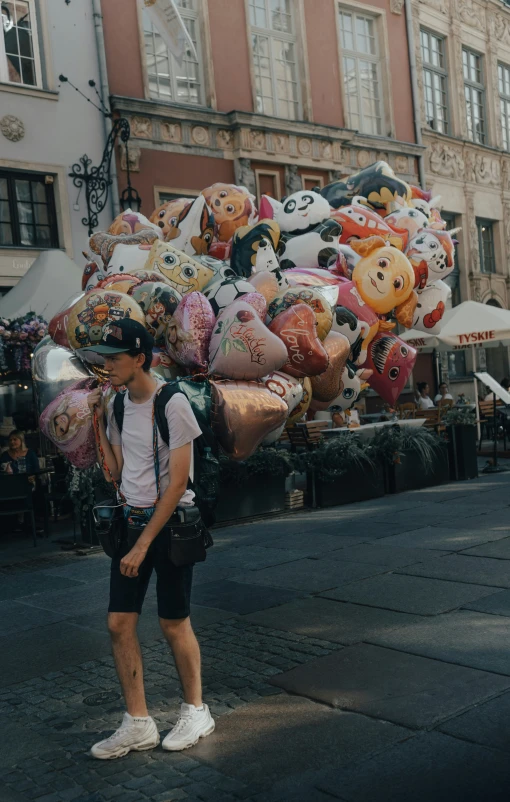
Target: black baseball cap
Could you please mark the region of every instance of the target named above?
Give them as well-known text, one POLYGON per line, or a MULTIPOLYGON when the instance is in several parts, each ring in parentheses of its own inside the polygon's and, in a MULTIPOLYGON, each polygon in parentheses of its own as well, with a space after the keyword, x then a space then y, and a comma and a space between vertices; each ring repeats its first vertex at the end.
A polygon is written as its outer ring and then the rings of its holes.
POLYGON ((124 318, 117 321, 104 324, 101 342, 96 345, 90 346, 80 349, 80 352, 95 352, 104 355, 131 351, 139 353, 143 353, 154 348, 154 339, 142 324, 129 318, 124 318))

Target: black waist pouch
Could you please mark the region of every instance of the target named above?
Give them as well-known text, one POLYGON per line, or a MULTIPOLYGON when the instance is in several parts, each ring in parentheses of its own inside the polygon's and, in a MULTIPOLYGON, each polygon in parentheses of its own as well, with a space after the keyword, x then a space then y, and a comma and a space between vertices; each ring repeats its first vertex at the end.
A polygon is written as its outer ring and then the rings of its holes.
POLYGON ((99 541, 105 553, 111 558, 115 556, 119 549, 124 530, 124 523, 123 504, 119 504, 115 499, 106 499, 97 503, 92 509, 95 526, 95 531, 99 541))
POLYGON ((212 537, 202 520, 199 509, 195 507, 186 507, 176 511, 165 527, 169 535, 169 542, 168 547, 170 560, 175 566, 179 567, 205 561, 206 557, 206 550, 213 545, 212 537))

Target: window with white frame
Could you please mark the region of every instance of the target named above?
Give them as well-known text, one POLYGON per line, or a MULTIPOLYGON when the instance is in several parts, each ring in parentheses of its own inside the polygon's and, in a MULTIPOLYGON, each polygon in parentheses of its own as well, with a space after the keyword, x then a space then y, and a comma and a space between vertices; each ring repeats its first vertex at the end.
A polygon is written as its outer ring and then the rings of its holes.
POLYGON ((498 84, 500 100, 501 123, 502 129, 502 143, 505 150, 510 151, 510 66, 498 63, 498 84))
POLYGON ((298 79, 296 31, 293 9, 294 4, 293 0, 249 0, 249 13, 252 43, 254 79, 255 83, 256 113, 296 120, 300 115, 300 88, 298 79))
POLYGON ((483 56, 464 47, 462 51, 463 65, 464 89, 466 108, 467 132, 470 140, 479 144, 486 144, 485 99, 485 93, 483 69, 483 56))
POLYGON ((146 65, 150 97, 166 101, 196 105, 204 105, 203 72, 199 31, 199 4, 203 0, 176 0, 176 4, 184 24, 194 45, 198 61, 193 56, 189 50, 185 52, 181 66, 170 53, 164 40, 151 21, 147 13, 143 10, 143 29, 146 65))
POLYGON ((39 56, 37 37, 36 10, 34 0, 1 0, 0 7, 0 19, 1 23, 0 40, 0 81, 29 86, 39 86, 41 82, 39 56))
POLYGON ((421 29, 420 33, 421 41, 421 50, 423 69, 423 78, 426 121, 430 127, 442 133, 448 133, 448 112, 447 107, 448 95, 447 84, 448 80, 445 50, 445 39, 429 31, 421 29))
POLYGON ((380 52, 377 34, 377 21, 375 17, 362 13, 354 12, 339 6, 339 22, 341 43, 343 80, 347 115, 347 125, 364 133, 376 135, 382 135, 382 98, 380 68, 380 52))

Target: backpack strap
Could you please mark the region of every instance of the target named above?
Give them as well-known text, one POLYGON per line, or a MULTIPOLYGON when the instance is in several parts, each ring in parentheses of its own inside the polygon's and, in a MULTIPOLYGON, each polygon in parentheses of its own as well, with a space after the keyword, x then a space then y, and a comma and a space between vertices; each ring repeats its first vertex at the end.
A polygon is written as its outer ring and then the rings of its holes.
POLYGON ((124 408, 125 396, 126 390, 122 391, 118 391, 114 397, 113 406, 113 414, 119 433, 122 433, 123 424, 124 416, 124 408))
POLYGON ((167 404, 174 395, 182 392, 176 382, 169 382, 171 383, 164 384, 156 395, 154 412, 157 426, 161 437, 167 446, 169 446, 169 432, 168 423, 165 412, 166 406, 167 404))

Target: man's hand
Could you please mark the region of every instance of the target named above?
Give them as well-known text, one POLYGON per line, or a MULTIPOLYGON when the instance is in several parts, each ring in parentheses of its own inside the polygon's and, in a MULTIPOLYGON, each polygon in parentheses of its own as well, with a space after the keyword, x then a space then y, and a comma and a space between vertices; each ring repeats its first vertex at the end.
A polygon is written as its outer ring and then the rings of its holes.
POLYGON ((138 576, 138 570, 146 556, 147 552, 147 548, 137 542, 127 555, 123 557, 120 563, 120 572, 124 575, 133 578, 138 576))
POLYGON ((97 388, 87 395, 87 403, 92 415, 95 411, 100 419, 103 416, 105 407, 104 404, 104 398, 102 392, 100 388, 97 388))

